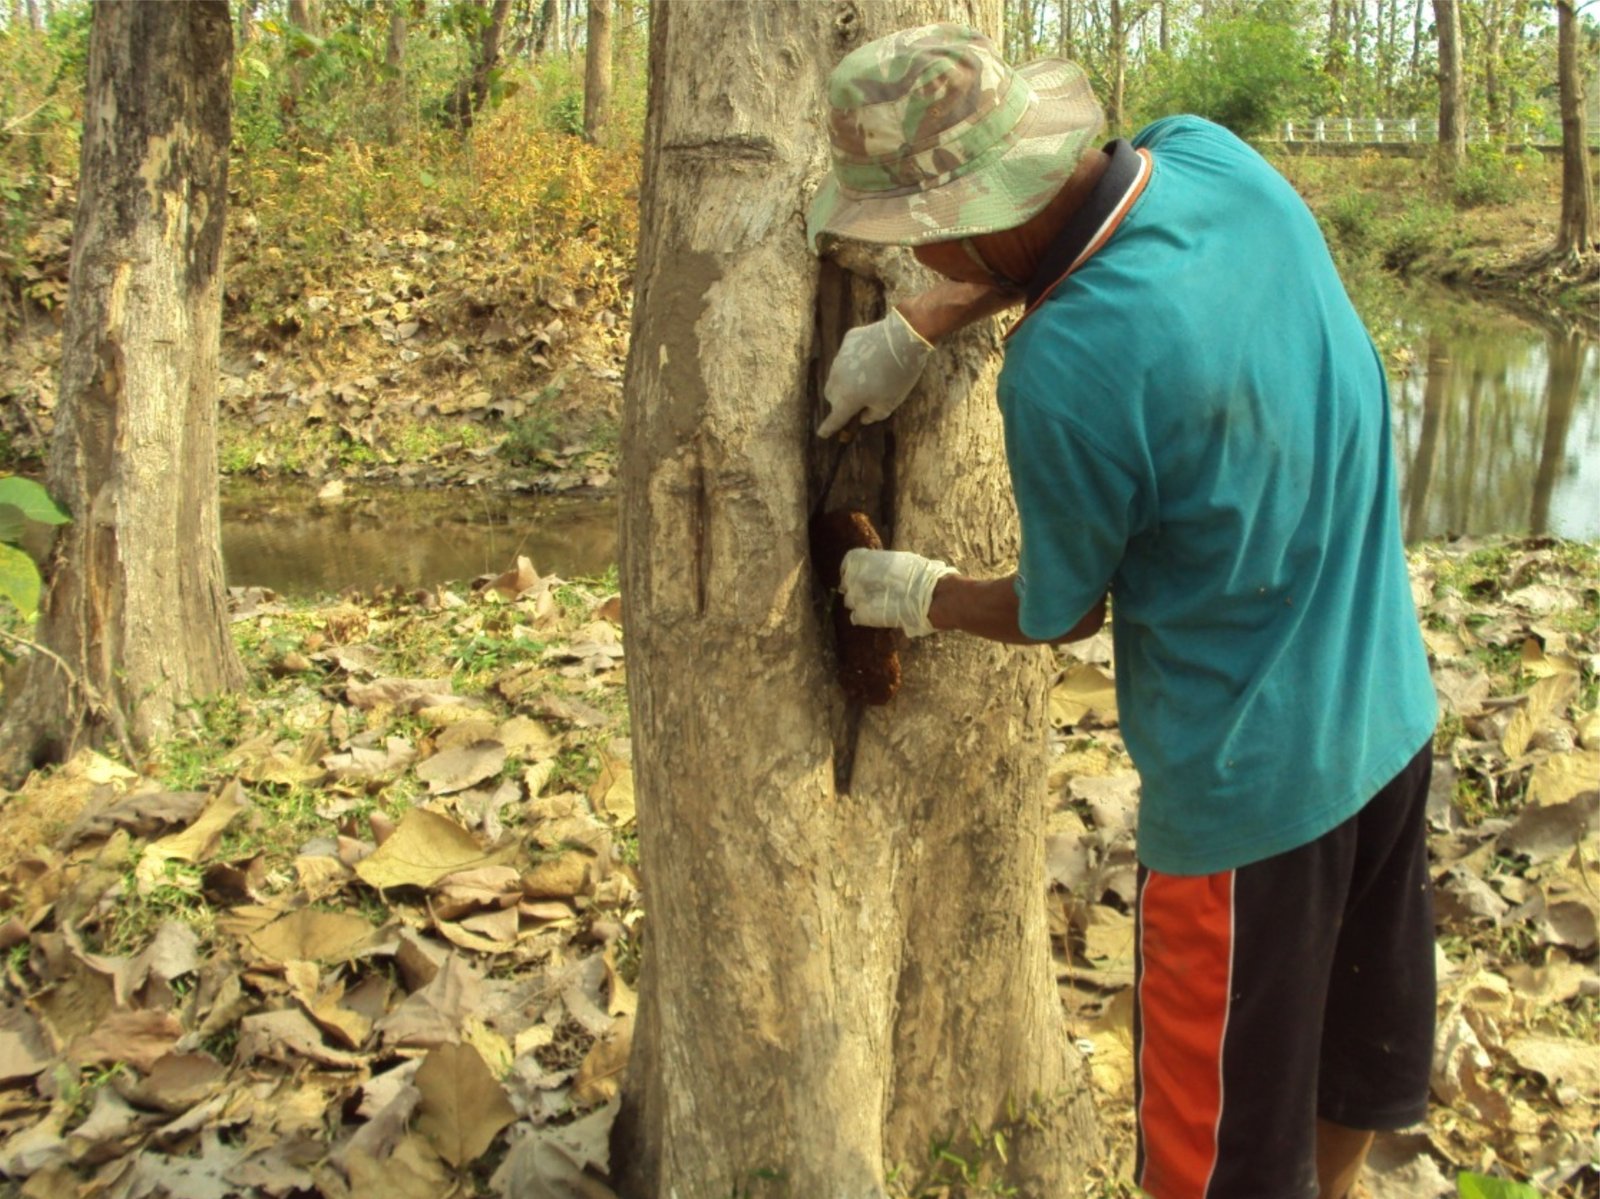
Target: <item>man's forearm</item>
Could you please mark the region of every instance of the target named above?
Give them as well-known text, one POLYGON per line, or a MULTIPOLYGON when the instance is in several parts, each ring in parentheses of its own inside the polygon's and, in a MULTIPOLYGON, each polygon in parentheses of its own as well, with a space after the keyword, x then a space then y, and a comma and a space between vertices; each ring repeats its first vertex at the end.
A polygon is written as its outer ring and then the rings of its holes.
MULTIPOLYGON (((951 574, 937 583, 928 611, 929 621, 936 630, 957 630, 1004 643, 1025 645, 1042 643, 1022 632, 1019 621, 1020 602, 1015 589, 1015 576, 985 581, 951 574)), ((1077 624, 1053 642, 1075 641, 1091 636, 1103 626, 1107 602, 1102 598, 1077 624)))
POLYGON ((1023 297, 1018 293, 983 285, 946 280, 896 305, 902 316, 925 341, 936 344, 944 337, 968 325, 1021 303, 1023 297))

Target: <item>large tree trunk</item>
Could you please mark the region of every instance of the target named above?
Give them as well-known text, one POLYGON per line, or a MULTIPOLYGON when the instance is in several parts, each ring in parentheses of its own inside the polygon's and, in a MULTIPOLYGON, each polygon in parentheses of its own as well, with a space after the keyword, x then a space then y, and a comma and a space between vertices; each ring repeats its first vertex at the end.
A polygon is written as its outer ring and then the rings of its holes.
POLYGON ((973 329, 944 347, 905 407, 852 442, 828 497, 817 495, 830 448, 816 441, 821 377, 844 329, 931 279, 901 250, 844 256, 851 269, 809 255, 799 214, 827 159, 822 119, 827 71, 852 47, 896 29, 943 17, 998 32, 997 2, 909 0, 838 6, 781 0, 733 5, 667 0, 652 11, 650 101, 637 292, 625 397, 622 571, 641 851, 648 911, 638 1023, 615 1152, 628 1196, 723 1199, 730 1195, 881 1196, 893 1166, 925 1167, 930 1142, 1006 1126, 1013 1178, 1026 1196, 1068 1195, 1093 1141, 1093 1114, 1053 981, 1044 898, 1044 694, 1049 656, 945 634, 903 648, 904 688, 885 708, 851 708, 835 684, 824 604, 808 558, 807 517, 816 502, 870 510, 889 544, 937 554, 975 575, 1012 569, 1017 541, 992 390, 999 354, 995 328, 973 329))
POLYGON ((612 82, 611 60, 612 56, 612 0, 588 0, 587 35, 583 125, 585 140, 592 143, 598 142, 607 119, 612 82))
POLYGON ((1562 133, 1562 203, 1556 250, 1559 255, 1576 260, 1596 248, 1592 171, 1592 159, 1588 147, 1578 23, 1574 0, 1558 0, 1558 71, 1562 133))
POLYGON ((1464 160, 1466 143, 1465 84, 1461 55, 1461 37, 1458 0, 1433 0, 1436 20, 1439 60, 1439 113, 1438 130, 1440 163, 1447 171, 1453 171, 1464 160))
POLYGON ((47 757, 61 757, 82 741, 147 743, 167 732, 176 704, 238 686, 244 679, 229 633, 220 543, 215 435, 222 254, 229 146, 232 40, 227 0, 172 4, 101 0, 94 11, 58 415, 48 469, 48 489, 74 518, 58 537, 47 565, 48 594, 41 608, 37 639, 54 657, 31 657, 20 689, 7 695, 8 722, 0 738, 0 769, 9 774, 47 757))

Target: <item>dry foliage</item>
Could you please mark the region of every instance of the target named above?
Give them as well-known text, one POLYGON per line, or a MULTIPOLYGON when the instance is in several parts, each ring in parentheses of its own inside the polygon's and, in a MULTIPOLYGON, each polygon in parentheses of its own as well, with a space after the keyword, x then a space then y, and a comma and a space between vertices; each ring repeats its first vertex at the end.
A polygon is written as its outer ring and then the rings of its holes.
MULTIPOLYGON (((0 946, 7 953, 0 1027, 0 1169, 31 1197, 580 1195, 604 1199, 607 1137, 629 1045, 641 910, 631 832, 635 808, 624 712, 618 601, 609 588, 544 577, 527 561, 465 593, 362 597, 296 610, 257 590, 235 595, 235 631, 258 681, 249 703, 197 710, 195 730, 136 771, 86 755, 6 802, 0 946)), ((1462 1169, 1533 1181, 1547 1194, 1592 1196, 1600 1089, 1597 807, 1600 803, 1600 564, 1591 550, 1550 542, 1422 550, 1412 568, 1443 707, 1431 814, 1442 973, 1433 1108, 1426 1128, 1382 1142, 1367 1183, 1376 1197, 1452 1195, 1462 1169)), ((1131 911, 1138 782, 1118 736, 1109 647, 1104 635, 1064 655, 1052 702, 1056 812, 1047 849, 1063 1007, 1089 1063, 1114 1150, 1098 1186, 1125 1187, 1131 1147, 1131 911)))

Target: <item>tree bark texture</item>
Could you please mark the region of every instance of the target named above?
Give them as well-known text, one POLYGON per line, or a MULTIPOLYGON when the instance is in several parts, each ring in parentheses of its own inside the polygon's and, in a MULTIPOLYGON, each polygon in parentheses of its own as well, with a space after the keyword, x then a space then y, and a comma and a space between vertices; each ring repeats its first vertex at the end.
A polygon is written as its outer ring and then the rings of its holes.
POLYGON ((542 0, 534 49, 535 58, 543 57, 547 50, 560 51, 560 20, 558 0, 542 0))
POLYGON ((583 123, 585 141, 597 143, 605 126, 609 108, 612 83, 612 0, 588 0, 583 123))
POLYGON ((310 35, 315 36, 320 35, 320 15, 319 6, 316 0, 288 0, 288 16, 291 24, 310 35))
POLYGON ((1465 82, 1461 53, 1461 33, 1458 0, 1433 0, 1436 20, 1439 61, 1439 152, 1442 165, 1454 170, 1464 160, 1466 143, 1465 82))
POLYGON ((493 0, 474 52, 472 68, 467 76, 458 85, 450 106, 458 128, 464 130, 470 129, 476 116, 488 98, 493 73, 499 63, 501 42, 510 8, 510 0, 493 0))
POLYGON ((1587 143, 1583 74, 1579 49, 1580 32, 1574 0, 1558 0, 1558 66, 1559 96, 1562 130, 1562 202, 1556 250, 1558 254, 1576 260, 1596 248, 1592 162, 1587 143))
POLYGON ((405 51, 408 32, 406 10, 409 0, 391 0, 385 53, 386 89, 388 96, 385 118, 387 140, 392 145, 398 143, 403 136, 407 121, 408 108, 405 69, 405 51))
POLYGON ((908 402, 841 450, 816 439, 822 379, 843 331, 932 279, 903 251, 840 250, 837 262, 814 259, 804 241, 804 208, 826 165, 825 79, 851 48, 899 28, 944 18, 999 32, 995 0, 709 4, 668 0, 651 10, 650 101, 635 312, 625 392, 622 575, 641 851, 648 911, 638 1024, 613 1156, 628 1197, 881 1196, 895 1165, 923 1166, 931 1140, 1008 1125, 1013 1178, 1025 1195, 1066 1195, 1094 1141, 1093 1112, 1064 1025, 1049 954, 1043 853, 1046 654, 945 634, 902 648, 903 688, 888 706, 859 710, 836 687, 826 603, 809 562, 807 519, 816 507, 858 506, 872 514, 887 544, 939 555, 973 575, 1012 570, 1017 543, 993 388, 999 358, 996 327, 973 328, 941 348, 908 402), (826 497, 821 482, 834 452, 844 464, 826 497))
POLYGON ((48 488, 72 515, 53 547, 36 638, 60 660, 32 656, 21 691, 7 697, 10 720, 0 741, 0 765, 63 755, 83 740, 148 742, 167 731, 176 704, 242 685, 243 674, 230 637, 221 553, 215 438, 222 257, 229 143, 232 40, 227 0, 169 4, 100 0, 94 10, 58 414, 48 469, 48 488))

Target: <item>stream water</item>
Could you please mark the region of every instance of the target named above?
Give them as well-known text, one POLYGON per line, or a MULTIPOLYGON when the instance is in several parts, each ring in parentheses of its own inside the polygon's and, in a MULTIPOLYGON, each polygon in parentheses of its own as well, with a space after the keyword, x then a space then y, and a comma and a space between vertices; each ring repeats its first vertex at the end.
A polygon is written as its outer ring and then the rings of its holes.
MULTIPOLYGON (((1600 540, 1600 342, 1439 297, 1414 307, 1401 333, 1413 350, 1409 366, 1395 371, 1391 380, 1404 528, 1408 542, 1449 535, 1548 533, 1575 539, 1600 540)), ((319 503, 313 488, 231 482, 224 486, 224 551, 231 585, 263 585, 293 596, 386 586, 417 588, 504 570, 525 554, 541 572, 571 577, 600 575, 618 559, 616 500, 510 496, 481 491, 426 492, 402 489, 364 491, 336 504, 319 503)))

